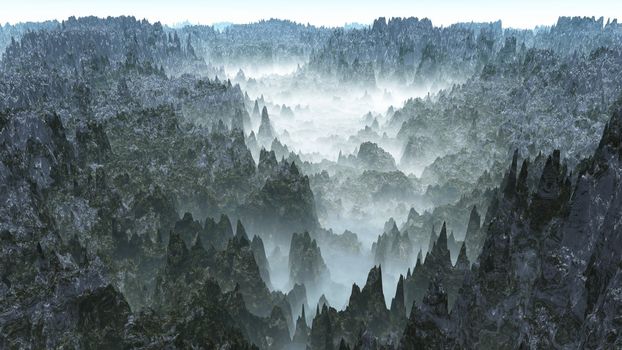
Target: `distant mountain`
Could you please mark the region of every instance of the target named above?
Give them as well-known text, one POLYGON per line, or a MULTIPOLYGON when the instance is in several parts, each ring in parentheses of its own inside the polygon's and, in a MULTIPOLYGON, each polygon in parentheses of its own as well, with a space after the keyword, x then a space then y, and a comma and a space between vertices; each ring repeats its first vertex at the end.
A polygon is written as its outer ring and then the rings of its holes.
POLYGON ((231 22, 216 22, 218 23, 214 23, 211 25, 216 31, 221 32, 222 32, 233 25, 235 24, 231 22))
POLYGON ((343 27, 345 30, 358 29, 365 29, 370 27, 370 25, 368 24, 363 24, 356 22, 352 22, 350 23, 345 23, 343 27))

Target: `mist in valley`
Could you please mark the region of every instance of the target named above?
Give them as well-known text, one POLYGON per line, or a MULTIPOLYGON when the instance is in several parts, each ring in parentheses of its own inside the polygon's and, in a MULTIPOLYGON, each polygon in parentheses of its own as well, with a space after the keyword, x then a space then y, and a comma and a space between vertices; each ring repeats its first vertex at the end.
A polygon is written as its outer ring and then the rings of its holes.
MULTIPOLYGON (((357 156, 361 142, 373 142, 390 154, 395 161, 395 170, 416 181, 428 164, 423 163, 416 166, 401 163, 405 144, 395 136, 400 129, 391 123, 394 111, 400 109, 408 99, 432 97, 440 88, 430 91, 430 84, 399 84, 387 82, 369 85, 344 83, 306 70, 304 60, 290 65, 264 65, 248 64, 237 66, 224 66, 225 78, 240 86, 250 100, 248 112, 251 117, 251 128, 245 130, 247 137, 252 132, 258 136, 261 122, 260 118, 252 118, 254 102, 258 101, 259 111, 265 106, 275 133, 274 137, 302 162, 307 163, 308 175, 325 171, 340 182, 348 182, 368 169, 364 165, 339 165, 339 157, 357 156)), ((321 297, 325 297, 333 308, 344 309, 347 305, 353 284, 364 285, 370 268, 378 264, 371 247, 384 232, 387 221, 392 217, 403 226, 411 207, 422 213, 433 208, 434 204, 426 196, 423 184, 410 193, 363 200, 339 193, 340 207, 318 212, 318 218, 323 230, 339 235, 346 231, 354 233, 356 238, 355 247, 349 251, 318 239, 322 256, 331 277, 316 286, 306 286, 311 316, 321 297)), ((272 242, 263 235, 269 265, 272 288, 287 293, 293 286, 289 273, 289 245, 272 242)), ((386 304, 390 306, 400 274, 405 275, 408 268, 414 267, 416 254, 420 250, 425 254, 429 248, 427 244, 413 247, 412 256, 396 265, 383 266, 383 287, 386 304)), ((272 149, 272 139, 263 144, 259 143, 259 148, 272 149)), ((258 151, 252 155, 258 163, 258 151)), ((296 318, 301 311, 294 308, 296 318)), ((462 240, 465 232, 458 232, 462 240)))
POLYGON ((430 19, 413 17, 377 18, 367 25, 317 26, 280 19, 217 26, 184 24, 173 27, 128 16, 71 18, 0 26, 0 221, 0 348, 163 348, 343 350, 493 348, 621 348, 619 328, 622 242, 620 226, 622 123, 622 25, 612 18, 560 17, 554 25, 528 29, 507 28, 501 21, 434 24, 430 19))

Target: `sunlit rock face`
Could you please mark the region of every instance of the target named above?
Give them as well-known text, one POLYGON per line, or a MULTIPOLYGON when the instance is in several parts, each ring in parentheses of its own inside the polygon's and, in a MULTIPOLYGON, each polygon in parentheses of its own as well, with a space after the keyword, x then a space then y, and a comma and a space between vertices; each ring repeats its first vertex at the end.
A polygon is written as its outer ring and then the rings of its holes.
POLYGON ((440 28, 427 19, 393 18, 329 29, 277 19, 241 25, 171 27, 131 17, 72 17, 62 21, 0 25, 0 348, 219 349, 417 349, 622 348, 620 333, 622 273, 621 217, 622 95, 622 27, 617 21, 592 18, 560 18, 555 25, 531 30, 504 29, 501 23, 460 23, 440 28))

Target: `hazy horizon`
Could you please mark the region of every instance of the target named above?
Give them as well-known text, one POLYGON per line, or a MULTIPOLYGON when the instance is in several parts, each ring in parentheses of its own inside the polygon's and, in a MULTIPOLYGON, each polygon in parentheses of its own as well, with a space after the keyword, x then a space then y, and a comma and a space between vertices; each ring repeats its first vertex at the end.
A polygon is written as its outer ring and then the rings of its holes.
POLYGON ((281 0, 271 0, 259 3, 246 0, 234 3, 227 3, 211 1, 180 0, 173 3, 160 0, 150 1, 143 0, 127 1, 116 0, 104 1, 91 1, 63 0, 51 2, 40 0, 7 3, 0 14, 0 24, 52 20, 64 20, 72 16, 80 17, 89 16, 105 17, 126 15, 161 23, 171 26, 186 22, 196 24, 211 25, 221 23, 245 24, 273 18, 284 19, 317 26, 340 27, 350 23, 371 24, 377 17, 410 17, 429 18, 435 26, 446 26, 461 22, 489 22, 501 20, 505 27, 532 29, 537 26, 552 25, 562 16, 579 16, 612 18, 622 18, 622 2, 609 0, 588 2, 575 0, 567 1, 556 0, 543 3, 534 0, 501 2, 486 0, 479 0, 467 2, 452 0, 433 1, 429 0, 414 1, 390 0, 380 3, 367 0, 361 1, 347 0, 336 3, 327 0, 309 1, 291 3, 281 0))

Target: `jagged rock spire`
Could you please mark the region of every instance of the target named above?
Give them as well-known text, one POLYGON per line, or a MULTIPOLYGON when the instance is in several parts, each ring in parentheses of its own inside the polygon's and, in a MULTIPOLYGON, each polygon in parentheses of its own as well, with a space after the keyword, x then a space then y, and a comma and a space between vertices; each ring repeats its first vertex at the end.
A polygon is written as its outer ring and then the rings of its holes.
POLYGON ((559 193, 560 171, 561 167, 560 160, 560 150, 554 150, 553 155, 548 157, 541 175, 537 190, 537 196, 542 199, 555 199, 559 193))
POLYGON ((552 155, 548 157, 538 184, 536 192, 533 196, 529 210, 532 214, 532 218, 531 223, 532 227, 537 228, 549 221, 554 216, 559 212, 570 196, 571 190, 571 185, 569 180, 566 176, 567 171, 566 166, 562 166, 560 159, 560 150, 554 150, 552 155))
POLYGON ((417 163, 421 161, 421 159, 423 148, 420 141, 418 141, 414 136, 410 136, 407 141, 404 147, 400 161, 400 166, 407 168, 411 168, 418 164, 417 163))
POLYGON ((448 241, 447 233, 446 224, 447 223, 443 222, 443 225, 439 235, 439 237, 436 244, 439 248, 437 249, 448 249, 447 243, 448 241))
POLYGON ((210 257, 209 256, 210 254, 205 248, 200 235, 198 235, 196 239, 189 252, 190 261, 189 265, 196 268, 199 270, 206 268, 209 264, 210 257))
POLYGON ((477 206, 474 205, 470 213, 469 220, 467 228, 467 237, 469 234, 473 234, 480 229, 481 217, 479 213, 478 214, 477 206))
POLYGON ((441 269, 445 271, 449 271, 452 267, 450 251, 449 251, 447 242, 448 242, 447 234, 446 223, 444 222, 441 230, 437 240, 428 253, 425 260, 424 265, 429 269, 435 269, 433 270, 441 269))
POLYGON ((396 225, 395 221, 393 217, 390 218, 385 222, 384 226, 383 231, 384 232, 388 233, 392 231, 394 226, 396 227, 396 225))
POLYGON ((364 300, 362 300, 361 295, 361 291, 357 284, 353 283, 350 297, 348 301, 348 308, 351 309, 357 310, 363 307, 364 307, 364 300))
POLYGON ((262 280, 266 283, 267 286, 271 286, 270 277, 270 269, 268 260, 266 255, 264 246, 263 241, 258 235, 254 235, 251 243, 251 247, 256 262, 257 262, 262 280))
POLYGON ((311 238, 308 232, 300 234, 295 232, 292 236, 290 246, 289 261, 290 281, 292 285, 296 283, 302 283, 308 288, 317 288, 320 283, 324 283, 331 278, 316 240, 311 238))
POLYGON ((597 156, 600 156, 603 151, 607 148, 618 151, 622 150, 622 100, 621 98, 613 108, 613 112, 612 116, 605 126, 598 148, 597 152, 597 156))
POLYGON ((429 284, 421 305, 413 304, 412 311, 407 325, 405 328, 399 347, 401 349, 417 349, 422 348, 443 349, 452 347, 447 335, 447 327, 449 320, 447 301, 447 294, 441 285, 437 278, 433 278, 429 284))
POLYGON ((252 112, 252 116, 255 120, 256 119, 260 117, 260 112, 259 107, 258 100, 255 100, 254 105, 252 112))
POLYGON ((294 161, 292 161, 290 165, 290 174, 294 175, 295 176, 299 176, 300 174, 299 170, 294 161))
POLYGON ((399 235, 400 233, 399 229, 398 229, 395 221, 393 220, 392 219, 392 224, 388 233, 392 235, 399 235))
POLYGON ((438 236, 435 231, 435 227, 436 226, 432 225, 432 230, 430 235, 430 239, 428 247, 428 253, 432 251, 438 239, 438 236))
POLYGON ((357 159, 361 166, 367 169, 384 171, 396 169, 395 161, 392 155, 374 143, 368 141, 362 143, 359 147, 357 155, 357 159))
POLYGON ((258 141, 263 145, 268 146, 272 141, 276 135, 270 120, 267 109, 264 105, 262 110, 261 117, 261 123, 257 135, 258 141))
POLYGON ((391 303, 391 312, 394 316, 398 318, 402 318, 406 316, 405 311, 404 288, 404 276, 400 275, 397 286, 395 295, 391 303))
MULTIPOLYGON (((380 265, 372 267, 372 268, 368 274, 367 280, 362 292, 368 292, 374 294, 383 296, 382 281, 382 270, 380 265)), ((384 301, 384 296, 383 299, 384 301)))
POLYGON ((511 165, 508 173, 506 177, 505 182, 504 193, 506 197, 513 197, 516 191, 517 172, 518 150, 515 150, 513 156, 511 165))
POLYGON ((455 267, 456 269, 460 270, 465 271, 469 270, 470 266, 470 263, 467 254, 466 245, 464 242, 461 247, 455 267))
POLYGON ((239 220, 238 219, 237 223, 235 236, 239 239, 243 239, 247 241, 249 240, 245 229, 241 221, 239 220))
POLYGON ((417 219, 420 215, 415 209, 411 207, 411 208, 409 212, 407 220, 409 221, 417 219))
POLYGON ((328 306, 324 305, 322 308, 321 312, 317 312, 312 324, 311 332, 310 336, 309 343, 311 349, 330 350, 334 350, 333 335, 333 328, 331 319, 332 313, 328 306))
POLYGON ((230 219, 229 218, 226 214, 222 214, 216 228, 217 232, 218 235, 227 239, 233 237, 233 231, 230 219))
POLYGON ((330 307, 330 304, 327 299, 325 295, 326 294, 322 294, 319 299, 318 304, 319 305, 320 305, 322 309, 327 308, 325 307, 330 307))
POLYGON ((191 246, 197 236, 203 229, 199 222, 193 220, 192 214, 188 212, 184 213, 184 214, 182 219, 176 222, 174 227, 174 231, 179 234, 187 245, 187 246, 191 246))
POLYGON ((281 348, 287 344, 291 341, 289 333, 288 323, 283 311, 279 306, 275 305, 272 309, 269 317, 270 327, 277 331, 276 332, 277 336, 275 340, 276 344, 274 344, 275 348, 281 348))
POLYGON ((470 213, 469 220, 465 236, 465 242, 468 257, 470 261, 475 261, 481 250, 483 243, 484 238, 480 231, 481 217, 478 211, 476 206, 474 205, 470 213))
POLYGON ((519 173, 516 186, 516 190, 517 194, 522 197, 522 199, 526 200, 526 196, 528 195, 528 191, 529 191, 527 182, 528 178, 529 159, 524 159, 522 163, 520 172, 519 173))
POLYGON ((365 286, 361 289, 354 283, 352 287, 352 293, 346 310, 352 317, 359 318, 368 318, 375 323, 388 321, 389 315, 389 311, 386 307, 382 286, 382 272, 380 266, 374 266, 369 272, 365 286))
POLYGON ((309 336, 310 330, 307 324, 306 320, 304 304, 303 303, 301 314, 298 318, 296 322, 296 326, 294 335, 293 342, 299 344, 307 344, 309 336))
POLYGON ((188 257, 188 250, 180 234, 176 233, 175 231, 171 231, 167 251, 167 265, 173 268, 182 264, 188 257))
POLYGON ((289 304, 294 306, 303 304, 303 306, 308 305, 307 294, 306 288, 304 284, 294 284, 293 288, 287 293, 287 300, 289 304))
POLYGON ((241 132, 242 136, 244 135, 244 131, 245 129, 244 125, 245 117, 248 118, 247 110, 243 109, 239 108, 240 109, 236 109, 234 114, 231 120, 231 129, 232 131, 241 132))
MULTIPOLYGON (((424 261, 425 261, 422 256, 422 251, 420 250, 416 261, 415 266, 413 270, 413 275, 415 274, 422 269, 424 261)), ((426 254, 426 259, 429 255, 429 252, 427 253, 426 254)))
POLYGON ((272 173, 277 167, 278 163, 274 151, 267 151, 263 146, 260 152, 258 164, 258 173, 263 175, 267 175, 272 173))

